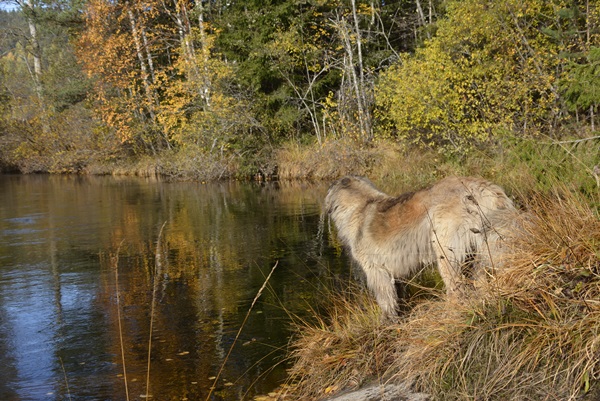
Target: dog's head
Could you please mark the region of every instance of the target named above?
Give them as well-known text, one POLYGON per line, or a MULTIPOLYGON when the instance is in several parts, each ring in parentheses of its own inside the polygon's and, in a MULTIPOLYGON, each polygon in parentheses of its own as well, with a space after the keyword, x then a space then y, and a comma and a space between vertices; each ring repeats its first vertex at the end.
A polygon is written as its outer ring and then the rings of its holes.
POLYGON ((370 180, 364 177, 354 176, 346 176, 332 183, 329 189, 325 201, 325 205, 326 211, 330 214, 334 213, 337 209, 341 208, 345 210, 352 209, 363 208, 366 204, 383 195, 380 191, 378 191, 370 180))

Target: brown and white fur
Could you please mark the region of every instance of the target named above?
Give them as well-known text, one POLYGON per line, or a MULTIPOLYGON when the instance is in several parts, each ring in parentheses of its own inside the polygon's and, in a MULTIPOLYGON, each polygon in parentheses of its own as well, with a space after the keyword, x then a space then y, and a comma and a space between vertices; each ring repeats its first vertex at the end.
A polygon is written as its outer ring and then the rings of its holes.
POLYGON ((499 252, 501 232, 509 227, 516 214, 513 203, 499 186, 482 179, 470 177, 447 177, 429 188, 393 197, 381 192, 365 177, 347 176, 333 183, 326 197, 325 206, 336 226, 339 236, 366 274, 367 284, 374 294, 385 316, 394 316, 397 312, 398 302, 394 279, 409 277, 423 266, 436 262, 448 294, 455 295, 460 293, 465 281, 461 270, 466 261, 472 259, 478 264, 491 263, 499 252))

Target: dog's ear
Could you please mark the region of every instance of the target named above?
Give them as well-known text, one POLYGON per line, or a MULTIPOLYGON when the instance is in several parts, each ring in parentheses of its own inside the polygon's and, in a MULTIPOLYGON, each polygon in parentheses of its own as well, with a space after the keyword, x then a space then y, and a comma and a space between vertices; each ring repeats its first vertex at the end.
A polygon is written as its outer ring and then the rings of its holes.
POLYGON ((342 182, 340 182, 343 187, 348 187, 350 185, 351 181, 352 180, 348 177, 344 177, 341 181, 342 182))

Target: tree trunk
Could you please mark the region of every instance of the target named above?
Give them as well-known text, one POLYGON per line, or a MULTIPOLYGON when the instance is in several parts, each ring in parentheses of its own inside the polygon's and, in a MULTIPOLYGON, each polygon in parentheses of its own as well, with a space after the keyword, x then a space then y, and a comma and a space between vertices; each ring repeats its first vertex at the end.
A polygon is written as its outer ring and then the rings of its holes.
POLYGON ((153 109, 153 104, 154 104, 151 87, 149 80, 148 70, 142 48, 140 35, 137 27, 137 23, 134 14, 130 7, 128 7, 127 12, 129 19, 133 37, 136 49, 136 52, 140 66, 142 83, 144 88, 148 104, 147 108, 153 120, 155 117, 153 109))
POLYGON ((43 73, 42 68, 42 60, 41 47, 39 41, 35 16, 36 11, 33 0, 17 0, 17 2, 23 11, 27 22, 30 36, 29 41, 31 44, 31 54, 33 58, 33 71, 30 70, 35 92, 39 103, 42 127, 43 133, 48 133, 50 130, 46 108, 42 78, 43 73))
MULTIPOLYGON (((346 20, 342 17, 337 23, 337 28, 342 40, 346 56, 344 60, 344 71, 348 74, 354 93, 358 116, 358 125, 361 138, 366 142, 372 141, 372 136, 370 112, 368 109, 364 75, 364 70, 362 67, 362 50, 360 50, 359 42, 362 45, 359 38, 361 33, 355 33, 357 39, 357 53, 358 61, 355 61, 355 57, 349 31, 350 27, 346 20)), ((357 15, 354 13, 355 21, 354 28, 358 27, 357 15)), ((356 1, 352 0, 354 6, 356 1)))
POLYGON ((365 81, 365 75, 362 51, 362 38, 356 6, 356 0, 351 0, 352 11, 353 15, 356 41, 357 53, 358 76, 359 80, 358 84, 359 108, 359 118, 361 121, 361 127, 363 131, 363 138, 369 143, 372 139, 371 117, 369 109, 369 103, 367 93, 367 89, 365 81))
MULTIPOLYGON (((142 34, 143 30, 138 28, 138 23, 131 7, 130 3, 126 3, 127 7, 127 14, 130 24, 136 50, 137 57, 140 65, 141 73, 141 78, 147 102, 146 108, 153 126, 157 127, 157 120, 155 110, 154 110, 156 99, 150 80, 149 67, 147 64, 147 60, 151 60, 151 56, 146 46, 141 43, 145 40, 144 39, 142 34), (145 57, 144 53, 144 49, 147 49, 148 58, 145 57)), ((159 133, 163 138, 168 148, 170 148, 170 142, 167 136, 164 132, 159 133)), ((154 153, 156 151, 152 143, 151 148, 154 153)))
POLYGON ((146 55, 149 70, 150 74, 151 82, 154 83, 156 82, 154 67, 152 57, 152 55, 149 48, 148 43, 146 32, 146 31, 142 26, 141 31, 144 48, 146 55))
MULTIPOLYGON (((420 0, 416 0, 416 3, 417 13, 422 26, 426 26, 427 25, 427 21, 426 21, 424 12, 420 2, 420 0)), ((430 39, 431 38, 429 33, 426 29, 426 34, 428 39, 430 39)), ((430 4, 430 14, 431 12, 431 2, 430 4)))
POLYGON ((33 78, 36 94, 42 105, 43 103, 42 71, 41 52, 37 32, 37 27, 34 18, 34 6, 32 0, 25 0, 21 5, 25 12, 25 14, 28 25, 30 36, 30 41, 32 48, 32 53, 34 64, 34 71, 33 78))
POLYGON ((207 107, 210 107, 210 99, 211 95, 210 91, 211 87, 211 83, 210 72, 208 66, 210 55, 210 51, 205 29, 204 20, 204 8, 202 2, 198 2, 197 7, 199 8, 198 23, 199 28, 200 32, 200 39, 202 50, 203 78, 202 76, 202 96, 206 103, 207 107))

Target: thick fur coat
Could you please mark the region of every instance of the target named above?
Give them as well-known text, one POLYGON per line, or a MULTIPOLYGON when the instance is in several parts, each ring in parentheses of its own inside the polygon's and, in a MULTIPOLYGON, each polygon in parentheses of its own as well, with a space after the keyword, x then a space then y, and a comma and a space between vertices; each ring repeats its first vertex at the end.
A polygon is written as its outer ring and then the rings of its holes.
POLYGON ((461 292, 465 279, 462 274, 462 267, 468 259, 478 264, 493 264, 499 252, 502 232, 507 230, 516 214, 512 201, 508 198, 502 188, 486 180, 470 177, 447 177, 429 188, 393 197, 381 192, 365 177, 348 176, 336 181, 330 188, 326 197, 325 206, 337 228, 339 237, 365 272, 368 285, 385 315, 392 316, 397 313, 398 302, 394 279, 406 278, 418 271, 422 266, 436 263, 449 295, 455 295, 461 292))

